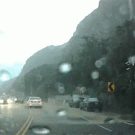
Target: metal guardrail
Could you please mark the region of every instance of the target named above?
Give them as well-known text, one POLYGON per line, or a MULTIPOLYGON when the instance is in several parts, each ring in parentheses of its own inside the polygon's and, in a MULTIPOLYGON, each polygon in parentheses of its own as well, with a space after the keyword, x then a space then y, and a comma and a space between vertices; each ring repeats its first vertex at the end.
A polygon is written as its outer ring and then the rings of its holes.
POLYGON ((63 105, 69 105, 68 102, 67 104, 65 100, 58 100, 50 98, 48 98, 48 103, 56 104, 63 105))

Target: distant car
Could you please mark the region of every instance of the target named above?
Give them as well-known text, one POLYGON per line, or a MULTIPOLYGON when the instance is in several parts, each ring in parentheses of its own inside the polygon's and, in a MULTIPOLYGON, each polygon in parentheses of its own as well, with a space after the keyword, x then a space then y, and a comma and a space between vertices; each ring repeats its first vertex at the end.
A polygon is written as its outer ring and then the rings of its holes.
POLYGON ((0 98, 0 104, 3 104, 4 103, 4 99, 0 98))
POLYGON ((95 111, 96 109, 100 112, 102 112, 103 104, 104 103, 100 102, 97 98, 86 98, 83 100, 84 101, 80 103, 80 109, 86 109, 88 111, 95 111))
POLYGON ((13 98, 8 98, 7 101, 8 104, 12 104, 14 102, 13 98))
POLYGON ((26 102, 26 104, 29 108, 34 107, 38 107, 42 108, 42 101, 40 97, 29 97, 29 98, 26 102))
POLYGON ((0 99, 0 103, 3 104, 8 104, 9 102, 10 101, 8 96, 1 96, 0 99))

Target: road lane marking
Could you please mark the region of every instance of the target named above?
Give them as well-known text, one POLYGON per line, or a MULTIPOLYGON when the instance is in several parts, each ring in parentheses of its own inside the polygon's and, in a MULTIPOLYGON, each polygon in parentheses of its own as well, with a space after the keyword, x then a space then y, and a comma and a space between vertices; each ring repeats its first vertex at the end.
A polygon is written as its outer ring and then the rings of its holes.
POLYGON ((129 125, 134 125, 134 124, 126 122, 122 122, 129 125))
POLYGON ((98 126, 102 128, 111 132, 113 131, 105 127, 98 124, 98 126))
POLYGON ((23 131, 25 127, 31 119, 32 116, 30 115, 26 122, 24 124, 21 128, 15 135, 20 135, 20 134, 22 131, 22 129, 23 131))
POLYGON ((78 116, 81 118, 87 121, 89 121, 89 120, 82 116, 78 116))
POLYGON ((32 122, 33 118, 34 117, 32 117, 27 126, 22 134, 22 135, 26 135, 25 134, 29 127, 32 122))

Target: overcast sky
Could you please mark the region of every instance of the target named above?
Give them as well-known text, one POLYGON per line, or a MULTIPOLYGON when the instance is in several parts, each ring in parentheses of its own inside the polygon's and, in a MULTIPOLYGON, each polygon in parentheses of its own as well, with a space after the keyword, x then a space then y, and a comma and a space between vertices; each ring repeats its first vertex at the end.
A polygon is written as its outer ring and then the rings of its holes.
POLYGON ((76 29, 77 26, 80 21, 98 7, 99 0, 35 0, 0 0, 0 63, 12 64, 18 61, 21 62, 25 63, 27 59, 28 58, 34 53, 43 48, 49 45, 60 45, 68 41, 71 37, 76 29))

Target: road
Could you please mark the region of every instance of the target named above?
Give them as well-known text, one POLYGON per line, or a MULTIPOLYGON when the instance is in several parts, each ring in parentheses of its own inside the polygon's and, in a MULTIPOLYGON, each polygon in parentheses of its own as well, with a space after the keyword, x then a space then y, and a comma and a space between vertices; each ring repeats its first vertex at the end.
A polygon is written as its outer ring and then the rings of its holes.
POLYGON ((87 112, 80 110, 76 108, 70 108, 70 107, 66 105, 62 105, 54 103, 44 103, 43 107, 42 109, 38 108, 26 108, 24 104, 22 104, 0 105, 0 135, 34 135, 33 131, 31 129, 35 126, 43 127, 48 129, 45 131, 50 131, 50 134, 54 134, 63 135, 69 134, 73 135, 77 134, 81 135, 96 135, 94 134, 104 135, 109 134, 114 135, 118 134, 121 135, 125 134, 127 135, 131 134, 135 135, 135 122, 123 120, 119 120, 118 115, 104 114, 105 113, 92 112, 87 112), (110 117, 114 119, 109 122, 111 123, 105 123, 104 120, 110 117))

